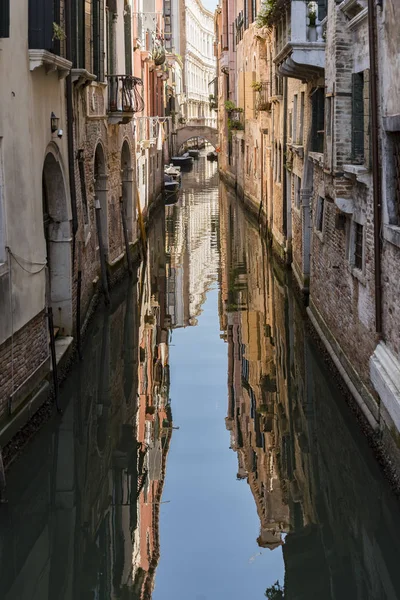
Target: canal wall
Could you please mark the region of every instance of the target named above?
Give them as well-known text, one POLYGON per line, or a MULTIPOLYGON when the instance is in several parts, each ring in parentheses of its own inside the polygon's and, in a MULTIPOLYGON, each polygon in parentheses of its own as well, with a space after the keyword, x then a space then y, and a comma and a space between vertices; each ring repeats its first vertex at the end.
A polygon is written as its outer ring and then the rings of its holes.
MULTIPOLYGON (((257 222, 260 231, 268 240, 274 255, 282 266, 290 269, 303 302, 307 305, 306 309, 315 338, 319 339, 325 350, 324 358, 337 372, 353 401, 352 405, 358 416, 361 427, 368 436, 377 453, 379 459, 391 482, 397 489, 400 481, 400 432, 396 422, 385 405, 380 399, 366 373, 362 376, 359 370, 359 354, 355 348, 350 358, 332 330, 327 324, 317 306, 309 296, 296 272, 296 267, 291 259, 291 253, 284 251, 281 244, 275 238, 273 232, 269 226, 263 210, 260 210, 260 203, 239 185, 234 175, 228 171, 219 169, 221 179, 228 187, 234 190, 250 218, 257 222)), ((339 333, 343 335, 344 328, 339 333)))
MULTIPOLYGON (((54 409, 55 393, 51 361, 46 352, 42 355, 39 349, 47 345, 47 336, 45 345, 40 343, 40 338, 32 334, 37 328, 37 319, 45 322, 46 316, 42 314, 20 331, 14 340, 14 348, 30 356, 32 355, 32 342, 37 349, 34 354, 37 358, 39 366, 32 377, 25 381, 16 400, 16 409, 10 414, 0 420, 0 449, 4 448, 4 461, 7 468, 27 442, 53 413, 54 409)), ((76 335, 56 340, 57 372, 58 385, 62 384, 74 363, 79 357, 79 352, 76 335)), ((103 294, 101 279, 97 274, 92 283, 92 291, 85 307, 85 311, 82 319, 80 332, 82 345, 87 335, 89 325, 97 310, 103 294)), ((127 256, 123 252, 116 260, 106 265, 109 291, 119 285, 128 275, 127 256)), ((147 233, 159 210, 164 206, 162 194, 159 193, 149 204, 144 217, 144 225, 147 233)), ((143 257, 143 251, 140 240, 129 244, 134 274, 138 268, 143 257)), ((11 342, 1 347, 0 359, 6 366, 11 364, 11 342)), ((24 370, 24 360, 20 359, 16 362, 20 369, 24 370)), ((2 370, 1 378, 6 377, 7 372, 2 370)))

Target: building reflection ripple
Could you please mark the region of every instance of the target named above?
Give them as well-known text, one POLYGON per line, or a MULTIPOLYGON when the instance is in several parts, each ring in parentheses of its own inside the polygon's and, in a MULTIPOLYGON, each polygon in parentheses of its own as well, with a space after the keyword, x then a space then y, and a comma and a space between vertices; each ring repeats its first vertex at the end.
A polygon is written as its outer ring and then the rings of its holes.
POLYGON ((237 478, 246 480, 251 489, 260 521, 259 546, 273 550, 282 546, 285 568, 284 581, 279 581, 284 592, 269 590, 269 597, 291 599, 379 600, 400 598, 399 546, 397 540, 400 524, 399 508, 387 485, 369 448, 340 392, 332 373, 328 371, 308 330, 303 306, 292 290, 287 273, 272 259, 267 261, 268 251, 255 225, 246 220, 237 199, 222 188, 220 197, 221 251, 220 294, 220 324, 228 349, 228 410, 226 426, 231 436, 231 448, 237 453, 237 478))

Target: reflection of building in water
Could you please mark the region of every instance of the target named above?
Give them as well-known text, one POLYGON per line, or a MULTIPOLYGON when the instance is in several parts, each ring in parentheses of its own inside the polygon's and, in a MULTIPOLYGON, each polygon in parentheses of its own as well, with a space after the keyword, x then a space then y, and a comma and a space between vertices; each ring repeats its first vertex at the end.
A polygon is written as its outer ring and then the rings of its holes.
POLYGON ((221 222, 226 226, 221 236, 221 254, 229 268, 221 268, 221 294, 225 315, 222 319, 226 333, 225 338, 228 344, 228 413, 226 424, 231 433, 231 447, 238 455, 238 478, 248 480, 255 500, 260 521, 260 534, 258 540, 260 546, 272 549, 282 544, 282 534, 289 530, 289 511, 284 499, 278 472, 275 411, 276 397, 276 381, 273 340, 270 335, 271 325, 271 312, 265 301, 267 285, 263 255, 265 247, 243 219, 239 219, 234 204, 221 208, 221 222))
POLYGON ((91 327, 84 361, 73 370, 62 391, 62 402, 69 400, 60 423, 42 434, 34 442, 34 450, 21 458, 9 474, 9 505, 6 511, 0 511, 0 599, 5 600, 87 600, 143 599, 150 598, 159 556, 159 510, 171 429, 171 414, 168 405, 168 322, 165 316, 165 270, 164 225, 163 220, 151 235, 151 251, 139 285, 130 284, 113 294, 111 308, 97 316, 91 327))
POLYGON ((168 352, 169 320, 166 316, 165 307, 165 255, 164 244, 165 236, 164 221, 160 218, 151 231, 149 239, 149 259, 143 267, 142 285, 140 293, 141 317, 139 336, 139 408, 136 419, 139 452, 138 469, 138 488, 139 499, 137 510, 138 525, 134 535, 133 574, 136 589, 141 591, 137 598, 150 598, 154 584, 155 571, 160 556, 159 539, 159 519, 161 498, 165 474, 166 456, 168 451, 172 425, 169 404, 169 375, 168 352))
POLYGON ((207 161, 202 157, 195 165, 192 172, 184 175, 182 198, 179 204, 166 209, 167 233, 166 247, 169 258, 167 274, 167 297, 168 313, 171 317, 172 328, 196 324, 206 293, 216 280, 219 262, 217 237, 218 225, 218 193, 213 187, 216 174, 215 164, 207 161), (198 186, 204 186, 203 191, 195 190, 191 187, 194 183, 198 186))
POLYGON ((226 423, 231 435, 231 446, 238 456, 238 478, 247 480, 253 494, 260 520, 259 545, 273 549, 282 545, 285 567, 285 600, 321 599, 338 600, 378 600, 400 597, 399 553, 396 532, 400 526, 398 507, 379 471, 348 409, 306 331, 303 309, 291 294, 286 275, 277 264, 266 264, 266 250, 255 228, 246 221, 235 199, 222 190, 220 214, 221 231, 220 320, 228 347, 228 412, 226 423))

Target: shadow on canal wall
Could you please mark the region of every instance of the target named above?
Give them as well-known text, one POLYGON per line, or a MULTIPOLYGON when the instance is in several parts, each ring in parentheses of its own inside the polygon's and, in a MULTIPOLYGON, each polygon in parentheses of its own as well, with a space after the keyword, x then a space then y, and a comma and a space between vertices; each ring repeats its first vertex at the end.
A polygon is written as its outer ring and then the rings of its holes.
POLYGON ((378 464, 345 400, 335 370, 329 370, 309 329, 303 303, 293 292, 288 274, 270 255, 255 226, 245 216, 235 197, 222 187, 220 205, 222 265, 220 279, 221 328, 228 346, 228 412, 226 424, 231 434, 231 446, 238 458, 238 479, 246 479, 253 493, 260 521, 259 546, 273 550, 282 545, 285 567, 284 598, 296 600, 311 598, 340 600, 398 598, 400 594, 399 554, 396 534, 400 529, 399 506, 381 472, 378 464))

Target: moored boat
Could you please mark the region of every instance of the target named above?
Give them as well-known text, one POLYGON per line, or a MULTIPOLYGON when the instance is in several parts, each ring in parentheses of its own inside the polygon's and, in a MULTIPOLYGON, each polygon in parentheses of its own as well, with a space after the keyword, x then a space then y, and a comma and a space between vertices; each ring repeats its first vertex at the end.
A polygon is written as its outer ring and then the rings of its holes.
POLYGON ((193 158, 187 153, 184 154, 180 156, 178 156, 172 157, 171 160, 174 166, 178 166, 183 167, 191 166, 193 162, 193 158))
POLYGON ((189 157, 190 156, 195 159, 199 158, 200 155, 200 151, 194 148, 192 148, 188 150, 189 157))
POLYGON ((218 159, 218 155, 217 152, 213 151, 212 151, 207 154, 207 160, 212 161, 216 161, 218 159))

